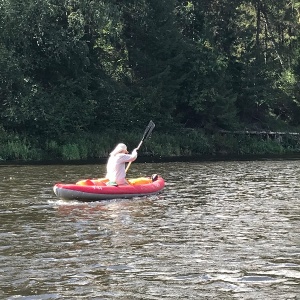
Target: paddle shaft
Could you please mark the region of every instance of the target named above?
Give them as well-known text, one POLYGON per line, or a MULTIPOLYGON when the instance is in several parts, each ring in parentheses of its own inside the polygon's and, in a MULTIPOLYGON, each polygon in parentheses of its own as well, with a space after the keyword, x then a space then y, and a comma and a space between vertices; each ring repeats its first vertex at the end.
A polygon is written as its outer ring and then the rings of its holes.
MULTIPOLYGON (((146 128, 142 138, 139 144, 136 148, 136 150, 140 150, 139 149, 141 146, 144 140, 148 137, 149 137, 155 126, 154 122, 151 120, 146 128)), ((129 162, 126 168, 125 172, 127 173, 128 170, 132 162, 129 162)))

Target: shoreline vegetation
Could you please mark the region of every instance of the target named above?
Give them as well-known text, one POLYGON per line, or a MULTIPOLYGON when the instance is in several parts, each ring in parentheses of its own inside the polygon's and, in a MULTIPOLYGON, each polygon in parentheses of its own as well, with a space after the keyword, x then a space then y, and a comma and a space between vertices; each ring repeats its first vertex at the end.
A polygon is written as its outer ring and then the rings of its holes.
POLYGON ((156 126, 151 139, 145 141, 139 152, 139 157, 151 158, 190 159, 239 157, 300 154, 300 96, 299 89, 300 67, 300 40, 299 5, 289 1, 200 1, 162 1, 43 1, 27 0, 23 1, 7 0, 0 3, 0 165, 10 161, 23 162, 79 162, 106 159, 117 143, 124 142, 130 151, 136 148, 148 121, 152 119, 156 126))
MULTIPOLYGON (((244 159, 271 157, 300 157, 300 133, 294 132, 242 131, 225 131, 212 133, 208 134, 203 131, 192 129, 182 129, 172 133, 160 132, 156 131, 151 138, 147 140, 139 151, 139 162, 187 161, 200 160, 211 160, 244 159)), ((56 140, 46 138, 25 136, 20 136, 16 134, 5 134, 0 137, 1 146, 0 149, 0 164, 32 164, 87 163, 92 162, 105 163, 110 152, 118 142, 122 142, 126 143, 130 151, 136 147, 142 133, 138 131, 121 133, 114 130, 109 130, 100 134, 83 133, 70 135, 62 137, 56 140)))

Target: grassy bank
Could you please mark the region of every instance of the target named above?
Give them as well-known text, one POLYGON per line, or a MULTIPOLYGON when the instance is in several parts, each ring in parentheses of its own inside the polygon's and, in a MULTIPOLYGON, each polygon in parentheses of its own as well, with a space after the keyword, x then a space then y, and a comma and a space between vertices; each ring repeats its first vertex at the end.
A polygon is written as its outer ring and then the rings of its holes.
MULTIPOLYGON (((232 155, 254 155, 277 154, 287 154, 300 153, 300 137, 287 135, 279 138, 267 138, 263 136, 238 135, 230 134, 204 134, 203 132, 194 130, 184 130, 173 133, 168 133, 154 132, 151 138, 145 141, 139 152, 140 155, 151 156, 161 156, 170 157, 183 156, 232 155)), ((1 144, 0 151, 0 160, 5 161, 19 160, 28 161, 51 160, 82 160, 103 158, 107 157, 116 144, 120 142, 124 142, 128 145, 128 149, 131 150, 137 146, 140 141, 143 132, 138 131, 127 133, 122 133, 111 130, 100 134, 81 134, 63 137, 56 139, 39 138, 14 134, 2 133, 0 140, 1 144)))

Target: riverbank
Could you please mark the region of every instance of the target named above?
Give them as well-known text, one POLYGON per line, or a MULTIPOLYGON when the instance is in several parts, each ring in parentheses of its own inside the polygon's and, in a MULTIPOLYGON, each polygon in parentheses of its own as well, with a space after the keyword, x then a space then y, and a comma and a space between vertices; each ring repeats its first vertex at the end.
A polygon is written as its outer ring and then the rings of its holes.
MULTIPOLYGON (((166 157, 156 156, 139 156, 137 160, 133 163, 138 164, 147 163, 151 163, 190 162, 205 162, 212 161, 210 162, 227 161, 264 161, 271 160, 276 161, 285 160, 289 161, 294 160, 300 160, 300 153, 294 153, 290 154, 277 154, 255 155, 221 155, 191 156, 166 157)), ((0 161, 0 166, 11 166, 34 165, 71 165, 106 164, 108 158, 98 158, 100 159, 80 160, 52 160, 28 161, 22 160, 0 161)))
MULTIPOLYGON (((210 134, 194 130, 182 130, 175 133, 165 133, 157 132, 153 133, 151 137, 144 142, 139 152, 139 161, 151 162, 174 161, 248 159, 270 157, 297 157, 300 153, 300 136, 287 134, 283 135, 257 134, 259 135, 248 134, 221 132, 210 134)), ((1 137, 0 160, 0 164, 6 164, 14 162, 25 164, 25 163, 36 164, 85 163, 90 162, 101 163, 105 163, 110 152, 118 142, 124 142, 127 144, 129 151, 136 147, 140 140, 142 133, 138 132, 130 133, 121 133, 114 131, 110 131, 100 134, 81 134, 64 137, 59 137, 55 139, 13 136, 1 137)))

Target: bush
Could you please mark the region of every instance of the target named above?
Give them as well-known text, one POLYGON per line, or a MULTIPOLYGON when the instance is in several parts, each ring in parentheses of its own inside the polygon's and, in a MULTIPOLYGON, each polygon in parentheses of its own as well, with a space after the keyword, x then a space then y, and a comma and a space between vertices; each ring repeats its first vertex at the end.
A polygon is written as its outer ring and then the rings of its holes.
MULTIPOLYGON (((206 135, 202 132, 197 130, 178 130, 174 133, 163 133, 154 131, 151 137, 144 142, 139 152, 140 156, 146 155, 157 156, 188 156, 211 155, 252 155, 294 153, 300 151, 300 142, 297 136, 290 137, 286 135, 280 139, 269 139, 264 137, 243 135, 223 134, 206 135)), ((58 140, 50 139, 41 141, 34 137, 20 137, 15 134, 3 131, 0 137, 1 146, 0 149, 0 160, 38 160, 45 159, 82 160, 102 158, 106 158, 119 141, 126 143, 129 151, 135 148, 139 143, 143 134, 142 130, 127 132, 119 132, 115 130, 109 130, 99 133, 81 133, 77 135, 60 136, 58 140)))

